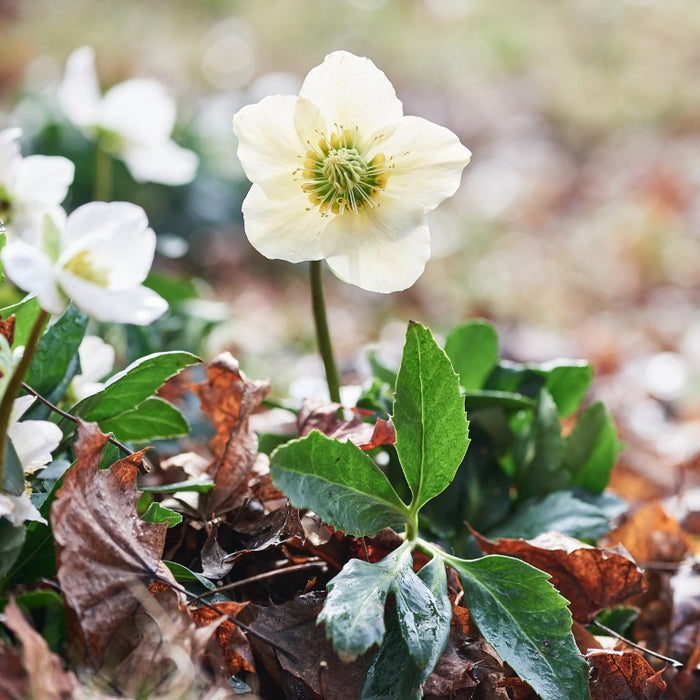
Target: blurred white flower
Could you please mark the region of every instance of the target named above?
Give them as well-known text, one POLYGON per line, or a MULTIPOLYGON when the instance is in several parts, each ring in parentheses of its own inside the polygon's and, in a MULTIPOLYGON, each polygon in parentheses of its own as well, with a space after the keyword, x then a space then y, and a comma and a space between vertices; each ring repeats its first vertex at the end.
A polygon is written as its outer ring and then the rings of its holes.
POLYGON ((471 154, 451 131, 418 117, 406 116, 389 80, 370 60, 341 51, 328 55, 323 64, 309 71, 298 96, 271 96, 241 109, 234 117, 234 131, 239 140, 238 155, 252 186, 243 204, 246 233, 251 243, 265 256, 295 262, 325 259, 335 274, 346 281, 371 291, 390 292, 408 288, 419 278, 430 255, 430 240, 426 214, 455 192, 471 154))
POLYGON ((105 386, 100 380, 104 379, 114 368, 115 352, 113 347, 97 336, 87 335, 81 342, 78 351, 81 369, 81 373, 74 376, 70 386, 70 391, 75 400, 79 401, 101 390, 105 386))
POLYGON ((69 56, 64 76, 58 90, 58 100, 68 119, 90 136, 98 140, 101 147, 123 159, 133 178, 140 182, 148 181, 172 185, 186 184, 194 178, 198 163, 196 153, 179 146, 170 138, 176 119, 175 102, 167 93, 163 85, 156 80, 136 78, 124 81, 112 87, 101 96, 93 49, 87 46, 76 50, 69 56))
POLYGON ((31 420, 19 421, 35 400, 33 396, 23 396, 14 400, 8 433, 18 458, 25 472, 29 474, 46 466, 52 459, 51 453, 57 448, 63 438, 62 432, 56 424, 46 420, 31 420))
POLYGON ((39 511, 31 502, 26 493, 16 496, 0 493, 0 518, 4 517, 15 527, 19 526, 25 521, 38 521, 47 524, 46 519, 42 517, 39 511))
POLYGON ((147 216, 141 207, 127 202, 93 202, 79 207, 64 220, 56 220, 46 215, 43 226, 41 245, 35 248, 21 241, 10 241, 2 251, 5 273, 18 287, 36 295, 43 309, 53 314, 62 313, 69 299, 93 318, 101 321, 147 325, 165 312, 168 303, 155 292, 141 284, 149 273, 154 255, 157 235, 148 226, 147 216))
POLYGON ((66 196, 68 189, 74 178, 74 164, 66 158, 59 156, 32 155, 22 158, 18 141, 22 133, 20 128, 10 128, 0 131, 0 219, 5 226, 10 237, 22 238, 31 243, 37 243, 43 217, 47 213, 55 215, 61 209, 60 204, 66 196))

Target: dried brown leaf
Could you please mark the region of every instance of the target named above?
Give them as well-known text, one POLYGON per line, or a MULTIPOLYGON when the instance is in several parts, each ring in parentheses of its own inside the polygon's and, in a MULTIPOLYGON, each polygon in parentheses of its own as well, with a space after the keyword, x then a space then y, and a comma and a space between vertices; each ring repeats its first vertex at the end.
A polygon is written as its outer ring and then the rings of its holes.
POLYGON ((609 700, 613 697, 617 700, 653 700, 661 698, 667 685, 661 678, 661 672, 656 672, 640 653, 632 651, 613 651, 593 650, 585 656, 592 669, 589 684, 591 692, 592 700, 609 700))
POLYGON ((646 589, 643 573, 622 547, 602 549, 593 547, 573 538, 556 533, 546 533, 532 540, 516 539, 500 539, 494 543, 473 532, 479 546, 486 554, 500 554, 517 557, 550 574, 552 578, 552 583, 570 603, 572 615, 578 622, 589 622, 601 609, 617 604, 646 589))
POLYGON ((16 320, 14 315, 11 315, 9 318, 5 319, 0 318, 0 335, 4 336, 8 342, 10 346, 14 343, 15 320, 16 320))
POLYGON ((691 561, 681 566, 670 582, 672 597, 672 612, 670 624, 670 640, 669 655, 683 663, 687 663, 690 668, 697 668, 700 661, 700 563, 691 561))
POLYGON ((147 523, 139 519, 135 506, 140 494, 134 485, 142 452, 116 462, 107 470, 97 470, 107 438, 96 425, 80 422, 75 447, 77 460, 67 473, 51 509, 50 519, 57 547, 57 566, 58 578, 68 606, 76 616, 84 637, 86 651, 93 660, 100 661, 107 645, 120 626, 134 614, 139 604, 133 593, 134 584, 147 584, 156 571, 167 576, 167 570, 160 563, 168 524, 147 523))

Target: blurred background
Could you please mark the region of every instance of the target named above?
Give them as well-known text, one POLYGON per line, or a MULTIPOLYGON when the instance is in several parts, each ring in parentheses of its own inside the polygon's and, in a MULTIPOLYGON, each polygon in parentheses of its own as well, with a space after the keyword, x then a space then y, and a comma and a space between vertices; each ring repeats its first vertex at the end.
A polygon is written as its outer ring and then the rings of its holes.
POLYGON ((419 320, 441 335, 467 317, 490 318, 501 331, 504 355, 529 362, 571 355, 592 360, 597 371, 596 393, 610 403, 627 444, 644 444, 651 471, 692 458, 700 446, 700 4, 694 0, 407 0, 148 0, 0 0, 0 126, 22 126, 24 153, 67 154, 79 167, 67 208, 90 200, 94 158, 91 145, 65 122, 55 104, 55 91, 69 52, 82 45, 94 46, 103 89, 130 76, 149 76, 163 81, 179 102, 176 140, 201 155, 197 180, 182 188, 135 184, 117 162, 114 197, 144 205, 160 240, 158 270, 151 283, 172 301, 173 313, 144 333, 131 329, 123 350, 189 348, 209 356, 230 348, 251 376, 270 377, 277 395, 313 393, 324 375, 315 354, 305 266, 265 260, 246 242, 239 207, 248 187, 237 160, 230 118, 240 107, 270 94, 295 94, 305 74, 329 52, 340 48, 370 57, 391 79, 406 111, 450 127, 474 153, 460 189, 432 218, 433 256, 418 284, 406 292, 385 296, 368 293, 327 277, 326 290, 336 351, 347 382, 364 377, 367 347, 375 347, 392 363, 399 355, 407 319, 419 320))

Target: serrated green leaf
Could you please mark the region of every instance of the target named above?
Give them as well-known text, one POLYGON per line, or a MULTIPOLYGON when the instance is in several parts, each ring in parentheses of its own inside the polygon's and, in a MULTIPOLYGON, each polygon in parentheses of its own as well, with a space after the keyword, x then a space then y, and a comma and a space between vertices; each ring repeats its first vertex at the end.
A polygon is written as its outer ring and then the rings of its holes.
POLYGON ((185 418, 177 408, 165 400, 158 397, 149 397, 132 410, 99 422, 101 430, 106 433, 111 432, 122 442, 143 442, 159 439, 168 439, 185 435, 189 432, 189 426, 185 418))
POLYGON ((141 520, 151 523, 161 523, 166 522, 169 529, 181 523, 183 519, 181 514, 163 506, 157 502, 152 502, 141 517, 141 520))
POLYGON ((565 467, 572 475, 572 483, 595 493, 601 493, 608 485, 611 472, 622 446, 618 439, 613 420, 604 404, 598 401, 587 407, 579 417, 575 427, 565 440, 565 467))
POLYGON ((272 453, 270 471, 275 484, 285 493, 294 507, 312 509, 321 519, 346 533, 359 537, 373 534, 385 527, 395 526, 406 521, 408 510, 384 474, 372 459, 351 442, 342 443, 327 437, 315 429, 305 438, 293 440, 278 448, 272 453))
POLYGON ((402 546, 375 564, 352 558, 327 585, 328 594, 316 624, 324 622, 326 626, 326 636, 331 640, 335 649, 342 661, 352 661, 376 644, 381 644, 385 634, 384 610, 386 599, 400 572, 411 566, 410 550, 402 546))
POLYGON ((21 495, 24 490, 24 471, 11 439, 6 438, 2 490, 6 493, 17 496, 21 495))
POLYGON ((486 321, 480 320, 475 320, 463 324, 455 328, 448 334, 445 345, 445 351, 460 379, 461 386, 468 392, 482 389, 488 377, 498 362, 499 358, 498 336, 494 327, 486 321))
POLYGON ((509 557, 494 555, 470 561, 444 557, 456 570, 463 584, 466 604, 481 633, 503 659, 545 700, 584 700, 590 697, 588 686, 588 666, 578 651, 571 631, 572 617, 565 600, 548 581, 549 575, 523 562, 509 557))
POLYGON ((593 372, 589 362, 581 360, 557 360, 557 361, 540 365, 540 369, 548 373, 545 386, 553 398, 561 418, 571 415, 577 410, 584 398, 592 382, 593 372))
POLYGON ((71 413, 82 416, 83 420, 99 422, 122 414, 135 408, 144 401, 152 396, 163 383, 186 367, 201 361, 197 356, 187 352, 173 351, 152 354, 135 361, 125 369, 112 377, 101 391, 85 398, 73 407, 71 413))
POLYGON ((466 452, 469 443, 467 419, 457 377, 445 352, 438 346, 429 330, 419 324, 412 322, 408 326, 400 370, 397 379, 393 421, 396 432, 396 448, 402 468, 413 495, 411 506, 412 512, 417 512, 421 506, 444 490, 452 480, 466 452))
POLYGON ((25 346, 30 336, 32 328, 41 310, 37 299, 34 295, 30 295, 16 303, 0 309, 0 315, 4 320, 15 314, 15 323, 13 347, 25 346))
POLYGON ((24 544, 26 529, 24 525, 14 526, 5 518, 0 518, 0 579, 8 573, 18 558, 24 544))
MULTIPOLYGON (((25 380, 28 385, 55 404, 63 397, 68 385, 79 368, 78 348, 84 336, 88 323, 87 315, 72 305, 53 323, 49 326, 39 341, 25 380)), ((32 418, 44 417, 49 408, 38 405, 32 407, 32 418)))

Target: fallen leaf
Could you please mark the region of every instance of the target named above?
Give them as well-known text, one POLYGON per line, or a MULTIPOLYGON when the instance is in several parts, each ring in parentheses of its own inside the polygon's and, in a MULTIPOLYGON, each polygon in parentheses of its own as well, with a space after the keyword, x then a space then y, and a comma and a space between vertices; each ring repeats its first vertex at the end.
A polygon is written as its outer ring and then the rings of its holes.
POLYGON ((136 611, 140 604, 133 592, 134 584, 148 585, 156 573, 169 578, 169 572, 160 562, 168 524, 151 524, 139 519, 135 506, 140 496, 135 483, 142 452, 118 461, 108 469, 98 471, 103 447, 108 440, 96 424, 79 422, 78 437, 75 446, 76 462, 66 473, 50 512, 50 519, 57 547, 57 574, 66 603, 76 617, 84 638, 86 651, 93 660, 99 663, 108 644, 117 631, 136 611))
POLYGON ((14 315, 12 315, 6 319, 2 319, 0 315, 0 335, 4 336, 8 342, 11 347, 14 341, 15 320, 16 320, 14 315))
POLYGON ((640 653, 632 651, 612 651, 592 650, 585 656, 592 668, 590 682, 592 700, 609 700, 613 698, 617 700, 653 700, 661 698, 667 685, 661 678, 661 671, 656 673, 640 653))
POLYGON ((669 635, 670 639, 669 655, 673 658, 687 664, 690 669, 698 668, 700 661, 700 562, 690 561, 680 567, 670 581, 670 586, 672 597, 672 610, 669 635))
POLYGON ((601 609, 617 604, 647 589, 643 573, 622 547, 602 549, 593 547, 571 537, 555 533, 545 533, 532 540, 514 539, 501 539, 491 542, 472 530, 480 548, 487 554, 502 554, 519 558, 551 575, 553 584, 570 603, 570 608, 574 619, 580 622, 589 622, 601 609))

